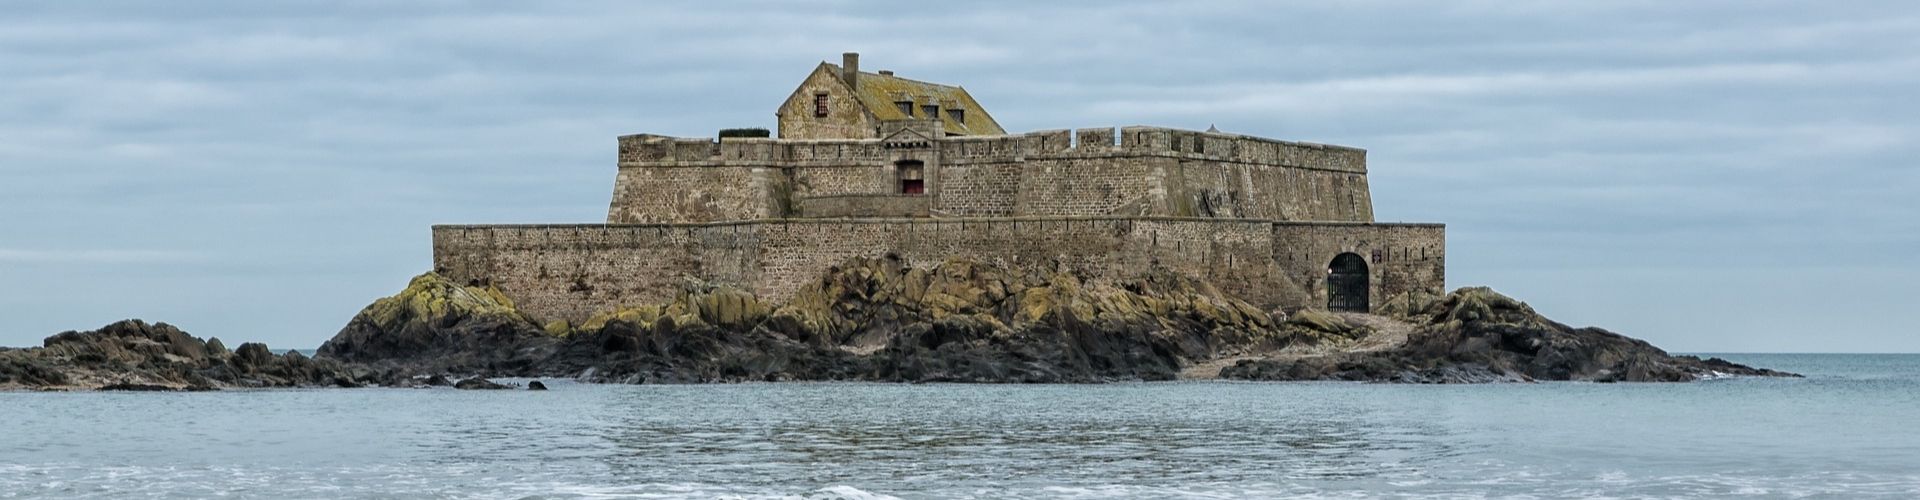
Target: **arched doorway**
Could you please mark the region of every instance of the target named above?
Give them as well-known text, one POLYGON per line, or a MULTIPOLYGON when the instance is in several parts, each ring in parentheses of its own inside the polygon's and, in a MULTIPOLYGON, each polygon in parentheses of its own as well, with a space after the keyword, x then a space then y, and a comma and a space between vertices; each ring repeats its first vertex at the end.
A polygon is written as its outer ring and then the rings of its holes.
POLYGON ((1328 268, 1328 309, 1335 311, 1369 312, 1369 280, 1367 264, 1363 258, 1353 253, 1342 253, 1334 258, 1328 268))

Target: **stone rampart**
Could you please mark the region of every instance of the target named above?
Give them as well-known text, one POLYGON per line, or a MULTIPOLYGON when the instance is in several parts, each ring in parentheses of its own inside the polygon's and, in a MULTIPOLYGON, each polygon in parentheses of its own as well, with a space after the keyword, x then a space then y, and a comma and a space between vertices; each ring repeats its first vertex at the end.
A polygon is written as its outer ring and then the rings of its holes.
POLYGON ((702 168, 666 168, 620 169, 615 180, 612 200, 607 220, 620 223, 672 223, 700 221, 750 220, 785 216, 785 199, 789 199, 792 184, 787 169, 750 165, 730 165, 702 168))
POLYGON ((915 266, 930 266, 959 255, 1023 270, 1074 272, 1090 283, 1124 284, 1151 269, 1164 269, 1207 280, 1226 291, 1272 308, 1325 306, 1324 275, 1327 264, 1339 252, 1380 253, 1384 261, 1372 268, 1379 298, 1410 289, 1439 290, 1444 286, 1442 226, 1344 223, 1300 224, 1260 220, 1147 217, 1044 217, 1036 218, 860 219, 784 219, 705 224, 585 225, 442 225, 433 228, 435 269, 452 279, 498 286, 525 310, 542 318, 575 321, 621 305, 665 302, 687 283, 719 284, 750 290, 769 300, 784 301, 797 289, 847 258, 896 256, 915 266))
POLYGON ((892 194, 850 194, 844 195, 810 196, 797 198, 796 216, 807 218, 838 218, 851 217, 874 218, 923 218, 929 216, 929 200, 927 196, 892 194))
POLYGON ((1353 253, 1366 260, 1370 277, 1370 295, 1375 306, 1394 296, 1416 291, 1439 296, 1445 294, 1445 227, 1440 224, 1361 224, 1306 222, 1273 223, 1273 259, 1287 274, 1287 278, 1299 284, 1311 294, 1310 303, 1325 304, 1327 300, 1326 271, 1333 258, 1343 253, 1353 253))
MULTIPOLYGON (((1157 127, 1136 126, 1120 128, 1093 128, 1074 130, 1053 130, 1001 136, 949 137, 936 142, 947 162, 1021 162, 1029 158, 1070 155, 1145 155, 1357 173, 1365 174, 1365 151, 1358 148, 1157 127)), ((732 138, 721 140, 638 134, 619 137, 619 164, 623 166, 678 167, 734 165, 768 165, 791 166, 876 164, 890 160, 889 152, 879 139, 790 140, 786 139, 732 138)))
POLYGON ((1010 136, 948 137, 921 148, 900 148, 880 140, 683 139, 649 135, 620 137, 620 165, 609 223, 683 223, 811 216, 791 209, 800 199, 824 196, 898 194, 897 164, 909 159, 926 168, 926 193, 932 217, 1086 216, 1155 216, 1370 222, 1373 217, 1362 149, 1150 127, 1042 131, 1010 136))

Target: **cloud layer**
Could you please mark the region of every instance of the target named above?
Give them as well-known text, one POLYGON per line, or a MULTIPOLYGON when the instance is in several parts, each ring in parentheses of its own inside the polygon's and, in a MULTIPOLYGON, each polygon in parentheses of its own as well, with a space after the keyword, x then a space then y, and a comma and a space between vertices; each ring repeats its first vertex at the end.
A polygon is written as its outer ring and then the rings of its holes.
POLYGON ((332 334, 357 308, 429 267, 427 225, 460 222, 585 222, 603 219, 612 176, 613 136, 637 131, 702 137, 722 127, 770 125, 772 110, 811 65, 855 49, 872 68, 967 86, 1009 130, 1142 124, 1203 128, 1368 148, 1379 218, 1450 223, 1450 285, 1488 284, 1531 300, 1550 315, 1607 326, 1680 350, 1917 351, 1920 340, 1892 314, 1920 293, 1919 117, 1920 9, 1904 2, 1643 1, 1567 3, 1368 1, 1329 3, 1264 2, 1041 4, 1009 1, 940 5, 854 2, 644 3, 334 2, 292 5, 251 2, 101 2, 13 5, 0 25, 0 231, 0 345, 36 344, 41 336, 133 316, 174 322, 196 333, 310 348, 332 334))

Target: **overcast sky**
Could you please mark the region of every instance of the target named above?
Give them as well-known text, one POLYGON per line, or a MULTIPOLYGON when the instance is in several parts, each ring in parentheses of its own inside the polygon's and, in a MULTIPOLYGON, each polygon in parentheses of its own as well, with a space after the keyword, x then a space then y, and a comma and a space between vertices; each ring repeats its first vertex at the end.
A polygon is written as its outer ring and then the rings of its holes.
POLYGON ((1920 9, 1915 2, 1659 1, 1586 2, 1096 2, 1056 6, 1030 2, 388 2, 8 2, 0 19, 0 345, 36 345, 47 335, 133 317, 174 323, 197 335, 310 349, 331 336, 360 308, 430 268, 429 225, 439 223, 597 222, 604 220, 614 174, 615 136, 636 132, 707 137, 720 127, 773 126, 773 110, 814 64, 861 51, 863 68, 966 86, 1009 131, 1146 124, 1350 145, 1367 149, 1378 220, 1448 223, 1449 287, 1488 284, 1568 323, 1603 326, 1678 351, 1920 352, 1912 311, 1920 294, 1920 95, 1920 9))

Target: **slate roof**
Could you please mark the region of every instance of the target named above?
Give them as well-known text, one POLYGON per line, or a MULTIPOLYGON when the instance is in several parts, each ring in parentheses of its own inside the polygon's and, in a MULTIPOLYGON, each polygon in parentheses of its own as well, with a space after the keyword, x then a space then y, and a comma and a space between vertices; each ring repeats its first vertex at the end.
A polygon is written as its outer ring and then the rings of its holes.
MULTIPOLYGON (((878 120, 896 120, 921 117, 920 105, 939 104, 942 110, 940 118, 947 133, 958 135, 1006 135, 1005 131, 964 88, 872 73, 862 71, 860 75, 855 94, 878 120), (913 117, 903 114, 896 103, 903 99, 913 100, 913 117), (954 120, 946 109, 962 109, 965 123, 954 120)), ((825 63, 835 76, 843 74, 839 65, 825 63)))

